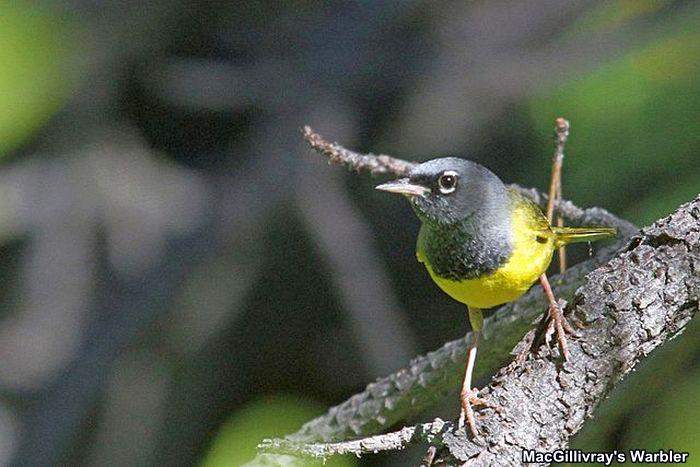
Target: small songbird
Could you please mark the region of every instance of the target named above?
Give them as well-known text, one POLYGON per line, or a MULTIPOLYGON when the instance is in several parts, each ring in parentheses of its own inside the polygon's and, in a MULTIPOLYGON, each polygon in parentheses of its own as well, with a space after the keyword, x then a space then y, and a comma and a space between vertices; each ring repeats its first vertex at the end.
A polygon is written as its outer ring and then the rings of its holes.
POLYGON ((406 195, 421 222, 416 251, 418 261, 424 264, 433 281, 448 295, 467 306, 473 337, 468 350, 466 370, 460 399, 462 408, 460 425, 467 421, 473 434, 477 436, 472 406, 482 402, 477 396, 477 390, 472 388, 472 379, 479 337, 483 324, 482 310, 516 300, 528 290, 537 280, 541 281, 549 300, 551 317, 565 358, 567 353, 561 315, 545 274, 556 248, 575 242, 589 242, 616 235, 615 229, 604 227, 553 227, 538 205, 515 190, 508 187, 492 172, 479 164, 461 158, 447 157, 428 161, 412 168, 407 177, 377 186, 376 189, 406 195))

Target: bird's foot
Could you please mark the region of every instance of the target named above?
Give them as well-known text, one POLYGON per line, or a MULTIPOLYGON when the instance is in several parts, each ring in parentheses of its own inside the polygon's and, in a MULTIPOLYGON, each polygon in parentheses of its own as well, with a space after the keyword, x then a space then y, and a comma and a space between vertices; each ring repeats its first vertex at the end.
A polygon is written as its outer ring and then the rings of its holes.
POLYGON ((472 406, 477 407, 487 407, 492 408, 492 406, 485 400, 479 396, 480 389, 476 388, 472 388, 472 389, 462 396, 462 398, 466 396, 468 401, 472 406))
POLYGON ((546 345, 549 346, 553 335, 556 334, 558 345, 566 362, 570 359, 570 353, 568 347, 567 333, 575 338, 579 336, 573 327, 566 318, 563 313, 563 307, 558 303, 556 304, 552 303, 549 308, 549 317, 546 329, 544 335, 546 345))
POLYGON ((460 395, 461 409, 458 425, 458 429, 461 429, 465 427, 465 421, 469 428, 469 429, 473 438, 478 438, 479 434, 476 425, 476 421, 474 411, 472 405, 472 400, 480 401, 474 390, 469 390, 464 392, 460 395))
POLYGON ((474 438, 480 437, 476 425, 476 421, 484 418, 475 416, 473 407, 484 407, 492 409, 495 411, 500 411, 500 407, 494 405, 479 396, 479 389, 473 387, 472 389, 464 392, 460 395, 461 407, 461 412, 458 424, 458 428, 464 428, 466 422, 469 426, 470 432, 474 438))

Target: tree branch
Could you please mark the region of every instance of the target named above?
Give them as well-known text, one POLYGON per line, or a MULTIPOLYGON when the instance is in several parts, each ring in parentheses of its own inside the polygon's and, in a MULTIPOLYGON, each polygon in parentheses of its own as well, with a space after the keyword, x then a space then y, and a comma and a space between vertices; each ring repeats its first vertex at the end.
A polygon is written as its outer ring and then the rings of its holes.
POLYGON ((391 174, 402 177, 407 175, 410 170, 415 166, 415 163, 385 155, 361 154, 349 150, 335 143, 331 143, 325 140, 308 126, 304 126, 302 130, 303 137, 312 148, 325 156, 329 158, 329 163, 335 163, 344 165, 359 172, 364 171, 369 171, 372 175, 383 174, 391 174))
MULTIPOLYGON (((389 174, 401 177, 406 176, 417 163, 385 155, 363 154, 347 149, 336 143, 330 143, 308 126, 302 128, 303 137, 312 148, 320 154, 328 158, 329 162, 345 166, 358 172, 367 171, 374 175, 389 174)), ((617 227, 623 237, 632 235, 638 230, 635 226, 627 221, 620 219, 601 208, 581 209, 565 199, 555 202, 555 211, 570 221, 573 225, 604 225, 617 227)), ((544 209, 547 207, 548 195, 541 193, 537 190, 525 188, 514 184, 509 185, 532 199, 544 209)), ((562 152, 565 140, 558 136, 557 155, 561 147, 562 152)), ((568 136, 568 124, 565 132, 568 136)))
POLYGON ((349 454, 359 455, 369 453, 377 453, 383 451, 401 450, 412 443, 423 441, 431 443, 448 433, 452 432, 455 428, 452 422, 442 420, 438 418, 431 422, 409 427, 405 427, 398 431, 388 433, 360 439, 333 443, 299 443, 286 439, 278 439, 264 440, 259 446, 259 451, 270 452, 323 460, 331 456, 349 454))
MULTIPOLYGON (((296 433, 283 440, 265 441, 260 450, 321 457, 342 452, 362 453, 398 448, 415 441, 433 441, 438 447, 436 462, 455 464, 476 459, 483 463, 519 464, 522 448, 549 450, 564 446, 609 391, 638 361, 663 342, 681 332, 698 308, 699 231, 700 197, 648 228, 629 242, 628 237, 635 227, 598 208, 583 210, 568 202, 559 203, 557 209, 575 223, 594 223, 618 226, 623 236, 614 245, 602 249, 592 258, 573 267, 554 279, 558 296, 570 296, 580 287, 567 309, 586 324, 580 338, 571 340, 572 361, 562 366, 554 349, 541 348, 526 361, 512 363, 501 370, 481 395, 489 402, 500 407, 498 412, 488 409, 481 425, 485 438, 476 443, 468 440, 463 432, 455 432, 452 424, 438 420, 363 440, 332 442, 336 440, 372 435, 408 418, 458 388, 468 336, 412 361, 407 368, 369 385, 366 390, 305 425, 296 433), (599 268, 623 245, 620 253, 599 268)), ((482 378, 502 365, 516 342, 527 332, 514 352, 533 341, 532 319, 541 315, 545 305, 540 292, 533 290, 516 302, 502 307, 486 320, 484 349, 476 377, 482 378)), ((260 455, 252 465, 294 465, 293 457, 260 455)), ((542 205, 545 197, 533 190, 522 190, 542 205)))

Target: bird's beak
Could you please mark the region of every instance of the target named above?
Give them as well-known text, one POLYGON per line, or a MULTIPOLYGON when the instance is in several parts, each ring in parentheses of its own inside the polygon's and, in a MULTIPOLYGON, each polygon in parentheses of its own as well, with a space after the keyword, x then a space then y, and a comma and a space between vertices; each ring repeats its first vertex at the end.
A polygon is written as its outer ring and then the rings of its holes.
POLYGON ((376 189, 393 193, 403 194, 409 196, 421 196, 431 191, 430 189, 420 185, 410 183, 409 178, 403 178, 376 186, 376 189))

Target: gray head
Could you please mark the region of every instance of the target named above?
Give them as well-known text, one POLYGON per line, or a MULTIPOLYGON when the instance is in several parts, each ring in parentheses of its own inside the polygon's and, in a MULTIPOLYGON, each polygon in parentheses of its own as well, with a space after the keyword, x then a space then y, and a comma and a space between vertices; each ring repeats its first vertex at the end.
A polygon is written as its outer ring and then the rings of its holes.
POLYGON ((499 178, 486 168, 472 161, 453 157, 448 157, 431 160, 420 164, 412 169, 407 177, 377 186, 376 189, 402 194, 408 197, 421 221, 433 223, 452 223, 466 219, 478 211, 496 213, 501 212, 507 202, 506 188, 499 178))

